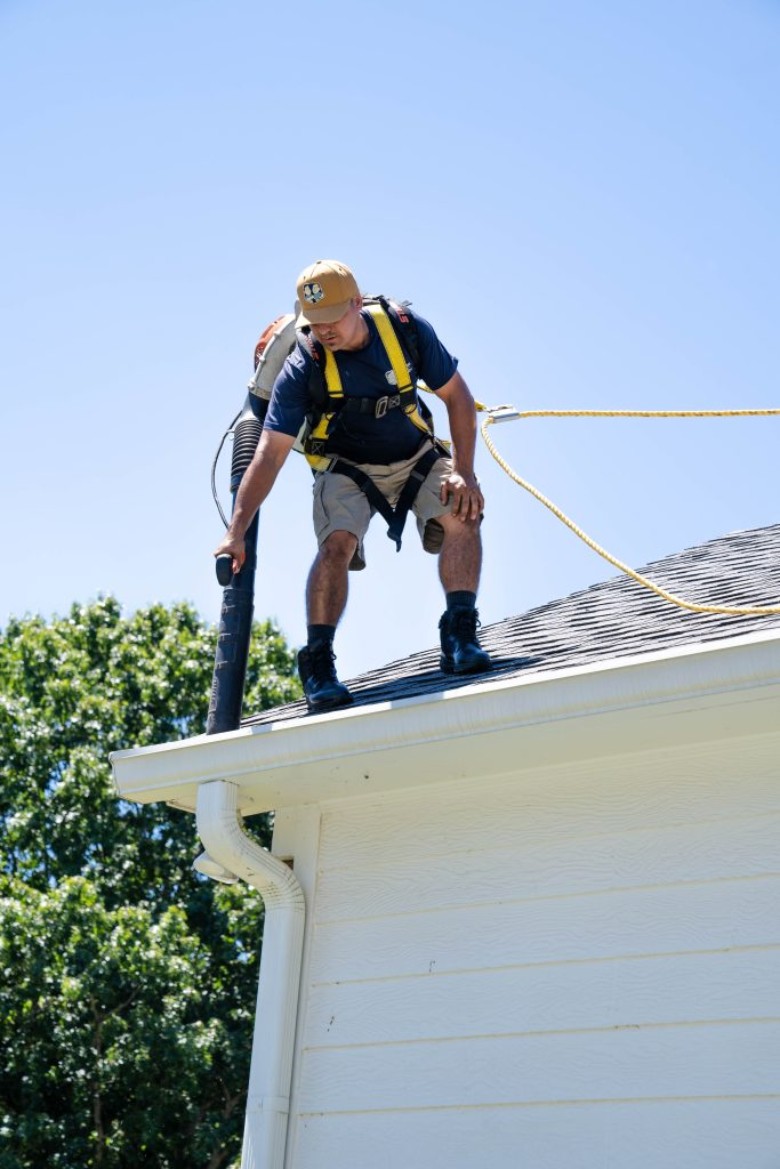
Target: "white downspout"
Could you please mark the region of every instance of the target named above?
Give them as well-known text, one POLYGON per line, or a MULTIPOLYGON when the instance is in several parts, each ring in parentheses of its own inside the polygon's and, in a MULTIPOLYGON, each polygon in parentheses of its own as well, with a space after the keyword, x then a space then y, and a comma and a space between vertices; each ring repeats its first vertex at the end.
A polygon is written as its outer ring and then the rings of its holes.
POLYGON ((248 837, 242 827, 238 807, 238 786, 232 782, 221 780, 201 784, 197 793, 197 829, 208 855, 230 873, 245 880, 260 892, 265 905, 265 920, 241 1164, 241 1169, 283 1169, 287 1136, 292 1066, 305 920, 305 904, 302 888, 290 868, 248 837))

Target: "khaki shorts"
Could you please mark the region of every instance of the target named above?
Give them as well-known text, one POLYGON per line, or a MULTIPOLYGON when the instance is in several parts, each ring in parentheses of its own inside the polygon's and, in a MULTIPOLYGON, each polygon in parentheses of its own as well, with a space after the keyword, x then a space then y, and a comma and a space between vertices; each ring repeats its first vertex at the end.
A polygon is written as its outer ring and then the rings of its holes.
MULTIPOLYGON (((354 571, 363 569, 366 564, 363 540, 375 512, 362 490, 346 475, 327 472, 316 473, 313 490, 313 513, 314 527, 319 547, 335 531, 348 531, 357 537, 358 547, 348 568, 354 571)), ((424 550, 437 554, 442 546, 444 532, 437 519, 451 510, 450 503, 442 504, 439 490, 452 472, 452 460, 443 456, 434 464, 419 490, 411 509, 416 517, 418 530, 424 550)), ((394 508, 415 463, 431 446, 427 442, 411 459, 386 465, 359 464, 394 508)))

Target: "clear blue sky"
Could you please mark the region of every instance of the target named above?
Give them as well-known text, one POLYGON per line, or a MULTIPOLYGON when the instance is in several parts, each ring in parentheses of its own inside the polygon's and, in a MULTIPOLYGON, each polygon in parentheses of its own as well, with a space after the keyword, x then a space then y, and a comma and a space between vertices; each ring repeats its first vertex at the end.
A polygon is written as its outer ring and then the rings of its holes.
MULTIPOLYGON (((65 612, 71 603, 114 592, 129 612, 152 601, 191 600, 206 619, 217 620, 221 598, 210 555, 223 530, 210 496, 209 467, 220 436, 243 401, 256 336, 271 318, 291 308, 298 270, 323 255, 349 262, 364 288, 408 299, 434 323, 478 398, 530 408, 711 408, 778 406, 780 291, 780 5, 774 0, 666 0, 453 5, 442 1, 261 4, 247 0, 143 0, 121 5, 95 0, 3 0, 0 4, 2 387, 3 564, 0 615, 65 612)), ((613 553, 635 566, 712 537, 776 521, 780 418, 755 421, 625 422, 539 421, 497 426, 491 433, 510 462, 613 553)), ((481 446, 477 463, 487 498, 481 619, 487 624, 615 574, 544 509, 509 481, 481 446)), ((412 527, 398 557, 378 522, 368 542, 369 570, 356 576, 337 646, 342 677, 435 644, 441 601, 434 560, 418 550, 412 527)), ((276 617, 292 643, 304 639, 303 585, 313 552, 307 466, 291 458, 263 512, 256 615, 276 617)))

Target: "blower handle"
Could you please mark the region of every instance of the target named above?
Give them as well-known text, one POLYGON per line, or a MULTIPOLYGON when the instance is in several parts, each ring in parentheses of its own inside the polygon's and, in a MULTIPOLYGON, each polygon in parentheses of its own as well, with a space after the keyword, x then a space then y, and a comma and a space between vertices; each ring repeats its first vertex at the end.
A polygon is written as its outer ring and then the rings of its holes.
POLYGON ((216 559, 215 566, 218 583, 224 588, 229 586, 233 578, 232 556, 228 554, 221 554, 216 559))

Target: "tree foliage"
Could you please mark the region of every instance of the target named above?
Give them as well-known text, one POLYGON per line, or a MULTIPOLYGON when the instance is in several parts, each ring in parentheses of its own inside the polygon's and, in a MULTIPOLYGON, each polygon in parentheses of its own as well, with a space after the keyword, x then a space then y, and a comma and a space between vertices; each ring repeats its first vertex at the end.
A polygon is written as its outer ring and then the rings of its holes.
MULTIPOLYGON (((255 892, 242 885, 218 886, 193 873, 191 864, 199 849, 193 816, 158 805, 135 805, 116 799, 108 759, 111 750, 170 741, 204 730, 217 634, 188 605, 154 606, 124 618, 114 598, 74 607, 66 618, 12 620, 0 638, 0 1048, 0 1169, 88 1169, 94 1165, 112 1169, 221 1169, 240 1145, 263 908, 255 892)), ((257 711, 298 696, 293 655, 272 624, 255 625, 247 679, 247 708, 257 711)), ((254 830, 267 842, 268 826, 260 816, 254 830)))

